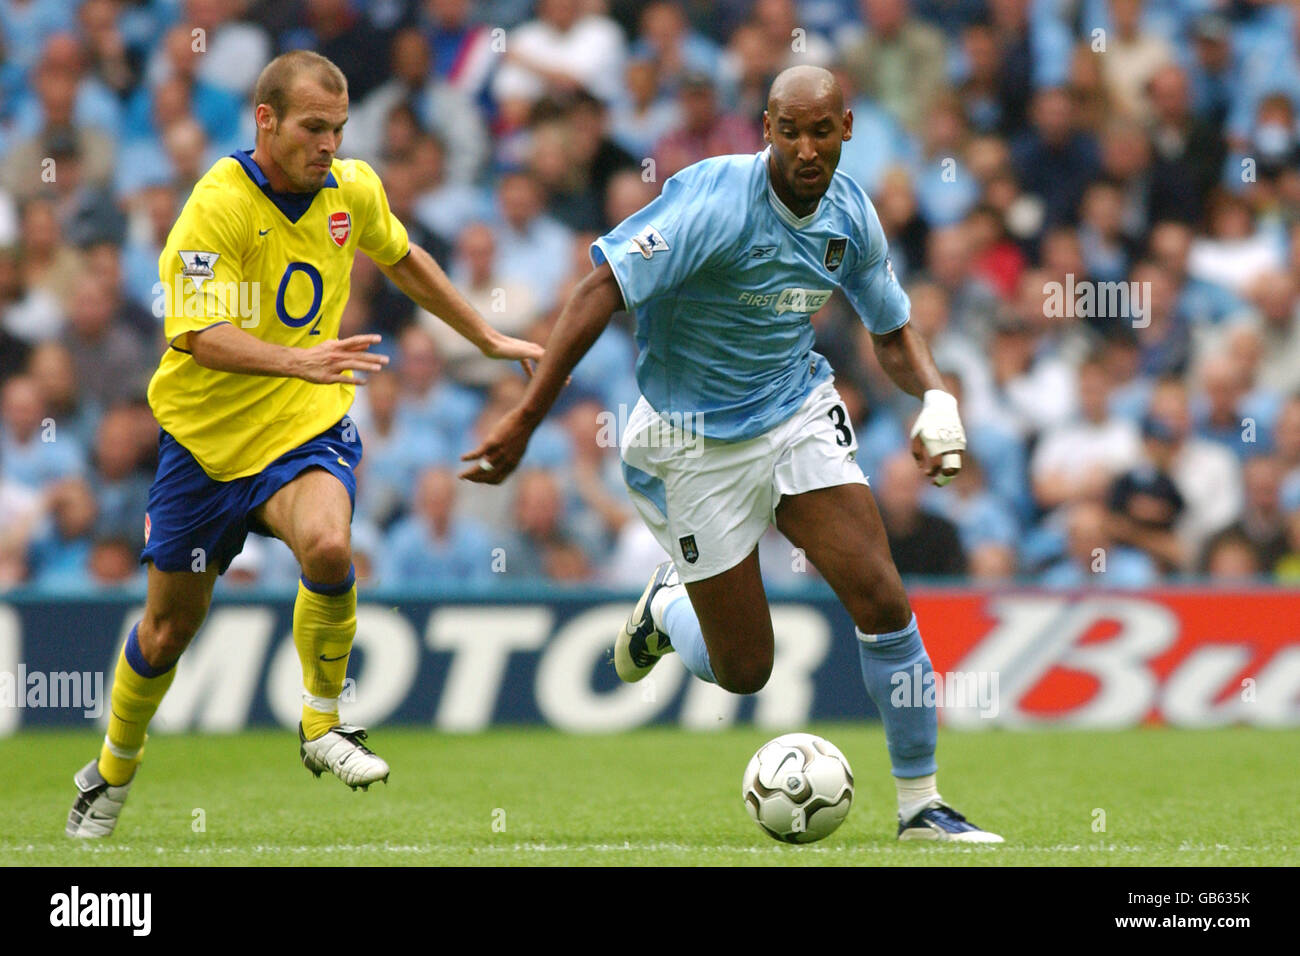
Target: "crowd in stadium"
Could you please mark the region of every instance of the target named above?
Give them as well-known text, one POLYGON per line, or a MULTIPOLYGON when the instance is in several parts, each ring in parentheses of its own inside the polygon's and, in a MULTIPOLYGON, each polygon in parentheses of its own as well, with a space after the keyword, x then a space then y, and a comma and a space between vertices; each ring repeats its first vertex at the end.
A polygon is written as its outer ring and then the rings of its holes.
MULTIPOLYGON (((970 446, 962 474, 946 489, 931 488, 911 460, 907 435, 919 402, 895 389, 874 361, 868 332, 839 295, 814 317, 819 349, 833 364, 901 572, 1072 587, 1138 587, 1186 576, 1300 581, 1300 17, 1292 4, 1237 0, 536 0, 186 0, 0 0, 0 586, 79 590, 135 583, 159 432, 143 396, 163 347, 157 257, 191 186, 217 158, 253 145, 252 84, 276 52, 305 46, 331 57, 349 77, 351 111, 340 155, 364 158, 381 173, 393 211, 495 327, 544 342, 599 235, 655 197, 667 176, 707 156, 762 150, 761 117, 771 77, 794 62, 834 69, 855 118, 839 167, 873 197, 919 326, 960 401, 970 446)), ((360 389, 352 412, 365 446, 352 540, 361 581, 371 587, 534 580, 638 587, 662 554, 632 509, 620 475, 617 435, 637 397, 632 317, 620 315, 580 365, 514 478, 501 488, 456 481, 459 462, 526 386, 519 368, 484 359, 435 317, 420 312, 359 255, 342 335, 378 330, 393 366, 360 389)), ((252 537, 221 587, 289 584, 298 568, 280 542, 252 537)), ((795 585, 815 572, 773 531, 760 547, 770 583, 795 585)))

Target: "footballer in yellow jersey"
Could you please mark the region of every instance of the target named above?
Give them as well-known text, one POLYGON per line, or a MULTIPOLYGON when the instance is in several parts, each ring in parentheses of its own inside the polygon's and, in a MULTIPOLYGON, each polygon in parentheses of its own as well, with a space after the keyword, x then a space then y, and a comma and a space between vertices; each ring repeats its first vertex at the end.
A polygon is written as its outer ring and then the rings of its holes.
POLYGON ((388 778, 389 766, 365 745, 366 731, 340 721, 338 706, 356 625, 356 593, 349 534, 362 440, 346 414, 366 375, 381 372, 388 358, 370 351, 379 335, 338 337, 354 255, 359 249, 415 303, 445 321, 490 357, 522 361, 526 371, 543 353, 538 345, 497 333, 460 295, 428 253, 414 245, 390 209, 378 175, 364 162, 336 158, 348 112, 347 79, 329 59, 301 49, 278 56, 262 72, 255 90, 256 148, 221 159, 196 183, 158 261, 166 300, 165 332, 169 346, 149 387, 149 401, 160 426, 159 463, 145 517, 148 588, 144 614, 128 635, 115 669, 108 729, 99 755, 76 774, 77 795, 65 831, 72 837, 103 837, 113 832, 140 762, 148 726, 175 674, 175 664, 204 619, 215 583, 252 531, 282 538, 302 568, 292 626, 304 676, 298 756, 312 774, 331 773, 355 789, 388 778))

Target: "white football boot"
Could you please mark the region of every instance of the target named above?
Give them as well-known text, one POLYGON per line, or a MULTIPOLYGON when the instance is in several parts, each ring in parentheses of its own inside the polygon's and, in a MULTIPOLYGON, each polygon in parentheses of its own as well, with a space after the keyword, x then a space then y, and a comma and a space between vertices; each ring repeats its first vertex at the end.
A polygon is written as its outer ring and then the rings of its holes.
POLYGON ((637 682, 646 676, 662 656, 673 651, 668 635, 656 627, 651 611, 652 600, 662 588, 676 586, 679 582, 675 565, 668 560, 657 567, 641 597, 625 625, 618 633, 614 647, 614 661, 616 672, 621 680, 628 683, 637 682))
POLYGON ((69 814, 65 832, 71 838, 101 838, 111 835, 117 823, 134 777, 122 786, 110 786, 98 770, 98 758, 94 758, 73 777, 79 793, 69 814))
POLYGON ((367 731, 354 725, 340 724, 318 738, 308 741, 299 723, 300 755, 304 766, 318 778, 326 771, 331 772, 354 790, 359 787, 365 791, 373 783, 381 780, 387 782, 390 771, 389 765, 361 742, 367 738, 367 731))

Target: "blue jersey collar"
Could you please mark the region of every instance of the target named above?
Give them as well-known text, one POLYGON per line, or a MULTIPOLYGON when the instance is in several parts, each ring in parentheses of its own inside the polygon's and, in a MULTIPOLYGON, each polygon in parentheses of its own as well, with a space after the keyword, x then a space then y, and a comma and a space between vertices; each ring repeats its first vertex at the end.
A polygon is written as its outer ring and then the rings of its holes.
MULTIPOLYGON (((266 175, 252 158, 250 150, 237 150, 230 155, 239 162, 247 175, 290 222, 296 223, 309 208, 319 190, 308 193, 279 192, 272 188, 266 175)), ((322 188, 338 188, 338 184, 331 170, 328 174, 322 188)))

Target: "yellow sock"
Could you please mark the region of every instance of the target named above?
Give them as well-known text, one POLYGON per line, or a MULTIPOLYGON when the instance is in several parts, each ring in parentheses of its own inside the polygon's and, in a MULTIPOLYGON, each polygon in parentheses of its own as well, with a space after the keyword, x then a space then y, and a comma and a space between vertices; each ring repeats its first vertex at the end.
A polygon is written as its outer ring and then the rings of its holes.
POLYGON ((339 723, 338 704, 346 674, 348 658, 356 631, 356 593, 354 572, 350 571, 346 580, 338 585, 323 588, 300 579, 293 619, 293 634, 302 669, 304 692, 302 719, 304 737, 310 740, 320 737, 339 723))
POLYGON ((117 663, 110 699, 110 720, 98 763, 99 772, 110 785, 121 786, 130 780, 141 759, 148 725, 176 675, 175 665, 158 674, 144 659, 138 645, 137 624, 128 636, 117 663))

